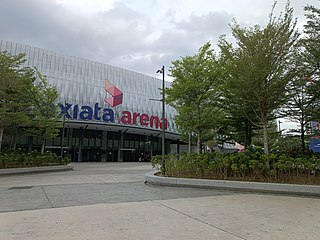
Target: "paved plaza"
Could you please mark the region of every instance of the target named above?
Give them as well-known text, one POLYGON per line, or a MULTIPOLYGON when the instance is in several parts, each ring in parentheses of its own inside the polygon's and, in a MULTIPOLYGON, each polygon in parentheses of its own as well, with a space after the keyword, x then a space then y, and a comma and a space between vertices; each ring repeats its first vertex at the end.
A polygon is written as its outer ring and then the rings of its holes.
POLYGON ((150 163, 79 163, 75 165, 74 171, 0 176, 0 239, 75 239, 79 240, 84 239, 140 239, 235 239, 319 239, 320 233, 320 202, 319 198, 246 193, 209 189, 152 186, 144 184, 144 174, 152 170, 150 163))

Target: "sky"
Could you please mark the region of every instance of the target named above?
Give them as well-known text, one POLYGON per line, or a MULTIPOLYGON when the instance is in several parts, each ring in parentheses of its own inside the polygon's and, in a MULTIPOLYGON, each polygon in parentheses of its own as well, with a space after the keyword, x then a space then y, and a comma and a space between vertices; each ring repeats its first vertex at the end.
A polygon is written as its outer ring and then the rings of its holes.
MULTIPOLYGON (((216 48, 219 35, 226 34, 232 42, 229 25, 234 17, 243 27, 250 27, 256 24, 263 25, 268 21, 268 15, 274 2, 273 0, 0 0, 0 39, 27 44, 74 56, 88 59, 128 69, 149 75, 156 76, 156 71, 163 65, 169 70, 172 61, 179 59, 183 56, 195 54, 204 43, 211 41, 213 48, 216 48)), ((309 4, 319 6, 320 2, 316 0, 291 0, 291 5, 295 10, 294 14, 298 19, 298 25, 301 30, 305 21, 303 6, 309 4)), ((276 13, 283 11, 287 0, 277 0, 276 13)))
MULTIPOLYGON (((172 61, 177 60, 184 56, 195 54, 202 45, 209 41, 217 51, 217 42, 220 35, 224 34, 232 41, 229 24, 235 19, 243 27, 250 27, 256 24, 264 26, 267 22, 274 0, 0 0, 0 39, 31 45, 69 55, 83 58, 127 69, 160 78, 155 72, 163 66, 169 70, 172 61)), ((294 15, 298 20, 297 25, 301 32, 306 20, 304 14, 303 7, 308 4, 320 7, 320 0, 291 0, 291 5, 294 9, 294 15)), ((283 11, 287 0, 278 0, 275 10, 276 15, 283 11)))

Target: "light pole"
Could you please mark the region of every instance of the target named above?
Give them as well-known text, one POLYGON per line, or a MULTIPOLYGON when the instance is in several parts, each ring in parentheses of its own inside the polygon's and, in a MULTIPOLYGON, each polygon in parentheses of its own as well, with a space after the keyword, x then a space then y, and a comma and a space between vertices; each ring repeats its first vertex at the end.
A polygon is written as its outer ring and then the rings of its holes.
MULTIPOLYGON (((61 155, 60 155, 63 159, 64 155, 64 144, 65 128, 65 116, 66 112, 64 112, 63 117, 63 127, 62 131, 61 146, 61 155)), ((65 100, 64 105, 64 109, 66 109, 66 106, 67 104, 65 100)))
POLYGON ((283 123, 279 120, 278 122, 279 126, 279 134, 281 137, 281 123, 283 123))
POLYGON ((165 176, 165 66, 161 66, 163 67, 156 72, 157 73, 162 73, 162 109, 162 176, 165 176))

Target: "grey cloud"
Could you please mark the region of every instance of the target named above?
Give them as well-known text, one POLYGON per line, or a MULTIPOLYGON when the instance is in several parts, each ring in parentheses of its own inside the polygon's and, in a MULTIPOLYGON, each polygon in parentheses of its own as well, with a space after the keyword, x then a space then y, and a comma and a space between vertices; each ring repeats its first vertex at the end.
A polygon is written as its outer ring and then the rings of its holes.
POLYGON ((134 52, 143 47, 143 37, 149 27, 147 21, 144 16, 131 10, 122 4, 116 4, 111 10, 100 15, 89 18, 83 18, 78 15, 71 14, 51 1, 31 0, 22 3, 16 0, 5 0, 0 2, 0 26, 1 38, 15 41, 50 49, 67 54, 83 57, 112 64, 112 59, 117 56, 134 52))
POLYGON ((155 71, 164 64, 168 69, 171 62, 185 55, 194 54, 200 46, 209 40, 214 40, 221 34, 226 32, 231 18, 227 13, 211 13, 200 16, 193 15, 182 21, 175 21, 175 11, 168 11, 166 16, 170 21, 170 28, 162 32, 160 36, 152 41, 146 39, 157 30, 157 26, 153 26, 151 19, 147 15, 133 10, 125 4, 117 3, 110 10, 91 17, 85 17, 68 12, 63 8, 52 1, 34 0, 23 1, 15 0, 1 0, 0 5, 0 28, 1 38, 49 49, 66 54, 85 58, 129 69, 151 75, 156 76, 155 71))
POLYGON ((88 50, 82 46, 87 46, 91 41, 89 32, 81 27, 83 23, 81 19, 76 19, 61 7, 49 1, 29 0, 28 2, 24 1, 10 0, 5 0, 0 2, 0 32, 3 33, 2 37, 6 39, 33 45, 40 47, 46 48, 61 52, 68 53, 72 49, 80 49, 84 52, 88 50), (9 28, 9 32, 5 30, 9 28))
POLYGON ((228 25, 231 21, 232 17, 233 16, 225 12, 211 12, 206 15, 204 15, 198 16, 193 14, 191 17, 186 20, 177 23, 177 28, 203 35, 212 36, 212 35, 217 36, 221 35, 221 34, 225 33, 226 29, 228 29, 228 25))
MULTIPOLYGON (((231 22, 232 16, 223 12, 215 12, 200 16, 192 15, 187 19, 180 21, 171 21, 172 27, 171 29, 163 32, 161 36, 146 46, 140 51, 147 51, 153 53, 152 57, 143 59, 143 64, 139 61, 139 65, 151 65, 149 62, 157 63, 159 65, 164 64, 169 67, 172 61, 179 59, 182 56, 191 55, 197 52, 198 48, 206 42, 210 40, 215 44, 221 34, 225 34, 230 32, 228 24, 231 22)), ((170 11, 166 13, 170 19, 174 19, 173 15, 175 11, 170 11)), ((137 68, 136 64, 132 61, 133 68, 137 68)))

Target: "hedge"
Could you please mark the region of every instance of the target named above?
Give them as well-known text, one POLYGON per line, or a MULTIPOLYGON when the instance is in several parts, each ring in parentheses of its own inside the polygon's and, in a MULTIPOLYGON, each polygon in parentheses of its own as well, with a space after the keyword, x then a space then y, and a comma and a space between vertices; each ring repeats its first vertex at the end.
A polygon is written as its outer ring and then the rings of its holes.
MULTIPOLYGON (((187 154, 183 152, 178 158, 177 154, 165 155, 166 169, 166 175, 174 177, 202 178, 213 179, 251 180, 255 181, 291 183, 289 182, 306 183, 320 183, 320 155, 303 155, 296 157, 288 156, 285 154, 265 154, 260 150, 248 150, 242 153, 234 153, 225 155, 217 153, 198 154, 194 153, 187 154)), ((157 167, 161 169, 161 156, 154 156, 152 160, 153 167, 157 167)))
POLYGON ((48 152, 43 155, 36 151, 34 151, 28 154, 16 152, 0 153, 0 168, 11 168, 32 167, 46 166, 61 165, 65 165, 69 163, 70 163, 70 159, 65 157, 66 158, 63 158, 52 153, 48 152))

